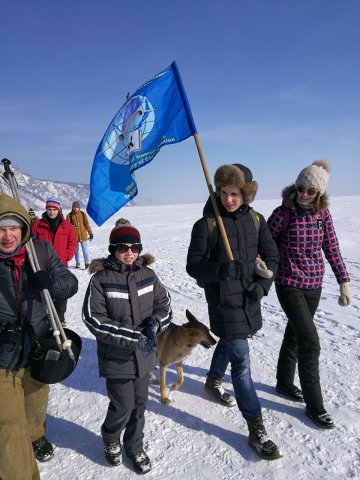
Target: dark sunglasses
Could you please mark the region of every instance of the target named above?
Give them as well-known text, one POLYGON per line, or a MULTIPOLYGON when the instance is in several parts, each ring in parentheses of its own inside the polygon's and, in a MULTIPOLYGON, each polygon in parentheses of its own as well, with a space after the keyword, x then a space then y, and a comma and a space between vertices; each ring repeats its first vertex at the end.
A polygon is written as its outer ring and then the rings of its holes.
POLYGON ((130 249, 132 253, 137 253, 139 254, 142 250, 142 245, 141 243, 129 244, 123 243, 119 243, 121 244, 115 244, 117 252, 121 253, 119 254, 123 254, 126 253, 130 249))
POLYGON ((313 188, 310 188, 308 189, 301 185, 297 186, 297 191, 300 193, 306 193, 306 191, 308 195, 313 196, 317 193, 317 190, 313 188))

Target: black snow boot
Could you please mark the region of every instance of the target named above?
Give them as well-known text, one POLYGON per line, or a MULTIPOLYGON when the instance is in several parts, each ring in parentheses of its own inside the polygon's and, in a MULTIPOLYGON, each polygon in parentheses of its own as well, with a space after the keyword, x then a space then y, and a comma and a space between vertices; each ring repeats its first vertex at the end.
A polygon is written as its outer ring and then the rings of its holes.
POLYGON ((293 385, 283 385, 277 384, 276 389, 277 392, 291 400, 297 402, 304 402, 304 400, 302 392, 299 388, 292 384, 293 385))
POLYGON ((308 407, 306 407, 305 412, 308 417, 318 426, 323 429, 330 429, 335 428, 335 424, 333 419, 331 415, 325 411, 324 410, 321 414, 315 412, 315 411, 308 407))
POLYGON ((217 401, 221 404, 227 406, 232 407, 236 405, 236 399, 230 395, 223 387, 223 383, 224 383, 222 379, 215 379, 208 376, 207 377, 204 388, 206 392, 207 392, 217 401))
POLYGON ((45 436, 44 436, 39 439, 33 442, 32 441, 32 446, 35 458, 40 462, 46 462, 50 460, 54 457, 54 452, 53 445, 47 440, 45 436))
POLYGON ((121 446, 119 441, 109 442, 111 441, 105 441, 104 439, 104 452, 106 461, 111 465, 114 466, 120 465, 121 461, 121 446))
POLYGON ((134 469, 137 474, 143 474, 148 473, 151 469, 152 467, 150 459, 144 451, 145 450, 141 450, 141 451, 134 455, 130 457, 133 463, 134 469))
POLYGON ((273 460, 283 457, 275 443, 268 439, 265 427, 263 423, 262 415, 258 415, 258 416, 251 420, 247 420, 248 427, 249 431, 249 444, 258 454, 262 458, 268 460, 273 460))

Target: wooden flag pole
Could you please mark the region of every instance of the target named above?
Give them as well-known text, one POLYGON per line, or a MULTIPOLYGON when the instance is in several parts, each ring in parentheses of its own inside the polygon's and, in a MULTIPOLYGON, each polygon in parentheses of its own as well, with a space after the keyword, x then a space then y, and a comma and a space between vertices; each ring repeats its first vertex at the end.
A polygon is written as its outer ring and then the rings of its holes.
POLYGON ((217 224, 224 243, 227 255, 230 260, 234 260, 230 246, 224 226, 217 203, 214 191, 212 186, 211 181, 207 167, 207 165, 203 154, 198 135, 197 133, 194 133, 194 138, 200 159, 205 177, 208 188, 210 194, 210 198, 214 209, 217 224))

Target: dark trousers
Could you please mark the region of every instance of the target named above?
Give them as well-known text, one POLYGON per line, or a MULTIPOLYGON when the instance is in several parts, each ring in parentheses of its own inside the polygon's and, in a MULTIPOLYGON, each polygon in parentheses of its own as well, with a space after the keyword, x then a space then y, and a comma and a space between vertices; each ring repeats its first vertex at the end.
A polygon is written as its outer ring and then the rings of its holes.
POLYGON ((143 447, 143 433, 145 421, 144 417, 148 396, 148 390, 149 376, 147 375, 140 379, 106 379, 107 390, 110 401, 106 417, 101 429, 101 433, 104 440, 112 442, 119 441, 121 433, 124 429, 123 444, 124 448, 127 455, 131 456, 139 452, 143 447))
POLYGON ((67 307, 67 299, 55 299, 53 302, 57 313, 61 323, 64 323, 65 321, 65 314, 67 307))
POLYGON ((321 292, 321 288, 308 290, 285 286, 276 285, 276 291, 280 304, 288 319, 283 341, 280 350, 277 368, 277 384, 285 387, 294 383, 294 379, 297 363, 301 387, 306 405, 310 408, 319 413, 324 411, 323 401, 320 383, 319 368, 320 345, 319 338, 313 318, 319 303, 321 292))

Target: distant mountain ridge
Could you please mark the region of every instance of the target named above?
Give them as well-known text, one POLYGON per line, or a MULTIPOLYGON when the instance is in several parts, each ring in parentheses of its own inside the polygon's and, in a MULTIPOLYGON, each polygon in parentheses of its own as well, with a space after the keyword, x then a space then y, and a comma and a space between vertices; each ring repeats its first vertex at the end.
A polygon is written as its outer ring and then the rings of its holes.
MULTIPOLYGON (((23 172, 11 165, 18 187, 18 193, 22 203, 27 209, 32 208, 35 210, 40 210, 44 209, 47 198, 51 197, 55 197, 60 200, 63 209, 70 209, 73 201, 78 200, 82 208, 86 207, 89 196, 89 185, 77 183, 69 183, 46 180, 42 180, 35 178, 28 174, 23 172)), ((11 195, 10 187, 3 179, 1 185, 3 192, 11 195)))
MULTIPOLYGON (((21 202, 26 209, 33 208, 35 211, 44 209, 46 200, 50 197, 55 197, 59 199, 62 205, 63 210, 70 210, 72 205, 75 200, 79 201, 82 209, 85 209, 88 202, 90 191, 90 185, 86 184, 71 182, 61 182, 49 180, 41 180, 21 171, 12 165, 11 165, 18 187, 18 191, 21 202)), ((149 205, 152 203, 147 199, 141 199, 136 196, 136 201, 129 202, 128 206, 141 205, 149 205)), ((3 178, 0 184, 2 192, 11 195, 11 189, 3 178)), ((0 170, 2 175, 3 170, 0 170)))

